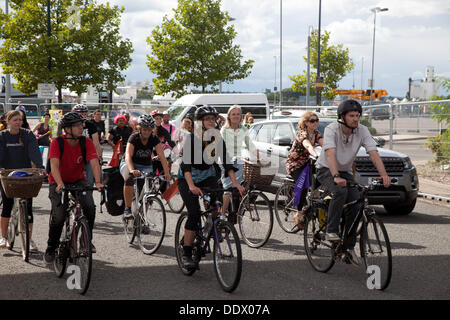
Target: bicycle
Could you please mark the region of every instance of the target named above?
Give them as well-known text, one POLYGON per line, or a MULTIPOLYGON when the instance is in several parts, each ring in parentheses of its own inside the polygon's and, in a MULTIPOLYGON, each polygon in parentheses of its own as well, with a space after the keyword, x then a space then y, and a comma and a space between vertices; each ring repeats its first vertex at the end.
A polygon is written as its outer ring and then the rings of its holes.
MULTIPOLYGON (((64 205, 67 191, 71 193, 68 197, 68 206, 65 211, 66 215, 65 224, 65 231, 62 236, 62 239, 55 253, 55 258, 53 263, 55 272, 59 279, 64 275, 68 261, 79 267, 80 273, 79 287, 75 287, 82 296, 86 293, 89 287, 92 271, 92 245, 91 241, 92 237, 87 218, 84 214, 79 199, 80 195, 84 195, 89 191, 97 190, 97 188, 88 186, 83 187, 81 186, 67 184, 60 190, 62 191, 61 204, 64 205), (72 226, 69 224, 72 219, 72 226)), ((106 197, 104 191, 102 191, 102 198, 106 197)))
MULTIPOLYGON (((278 223, 283 230, 288 233, 296 233, 300 231, 299 227, 297 225, 294 220, 294 217, 298 210, 293 204, 294 200, 294 190, 296 181, 292 179, 292 177, 288 175, 283 180, 282 184, 277 191, 274 202, 275 214, 278 223)), ((309 163, 310 169, 309 173, 311 178, 315 173, 314 164, 317 158, 310 156, 309 163)))
MULTIPOLYGON (((218 200, 213 204, 211 204, 211 194, 220 194, 226 190, 222 189, 202 189, 203 194, 202 198, 204 203, 205 209, 201 214, 201 218, 199 227, 196 233, 192 248, 193 260, 198 264, 203 256, 211 252, 210 240, 213 239, 214 244, 212 249, 214 264, 214 268, 216 276, 223 290, 227 292, 233 292, 239 284, 242 271, 242 255, 239 237, 237 232, 232 223, 225 220, 225 216, 221 214, 220 210, 222 203, 218 200)), ((175 251, 178 265, 184 275, 191 276, 199 269, 185 269, 182 262, 185 224, 188 217, 188 212, 183 212, 180 216, 177 222, 175 232, 175 251)))
MULTIPOLYGON (((169 201, 166 202, 172 212, 178 214, 182 212, 185 206, 184 202, 183 201, 179 192, 178 192, 170 198, 169 201)), ((172 159, 176 159, 176 155, 174 151, 170 149, 164 149, 164 154, 168 162, 170 170, 172 167, 174 160, 172 159)), ((166 189, 172 185, 177 179, 176 175, 171 175, 171 179, 169 183, 168 184, 166 189)), ((162 193, 158 190, 159 193, 162 197, 162 193)), ((161 185, 161 181, 159 181, 159 185, 161 185)))
POLYGON ((15 202, 8 228, 7 234, 9 245, 9 250, 13 251, 16 236, 20 235, 21 242, 22 246, 22 257, 25 262, 29 262, 30 250, 30 239, 29 222, 29 218, 27 212, 27 200, 22 198, 15 198, 15 202))
MULTIPOLYGON (((360 254, 365 266, 367 275, 370 275, 369 267, 376 266, 380 269, 380 274, 379 284, 376 288, 380 290, 386 289, 391 281, 392 271, 392 258, 391 247, 387 231, 382 221, 377 218, 374 209, 368 207, 368 192, 383 183, 378 180, 374 180, 367 186, 347 181, 349 187, 357 188, 360 193, 360 198, 344 205, 343 217, 341 227, 340 240, 331 242, 325 240, 328 206, 331 198, 326 190, 310 190, 307 196, 308 205, 305 217, 304 242, 305 249, 309 262, 316 271, 326 273, 333 267, 336 261, 342 261, 348 264, 352 262, 347 248, 349 239, 348 235, 356 232, 357 239, 359 237, 360 254), (352 206, 358 206, 358 213, 352 223, 350 230, 345 230, 345 219, 346 213, 352 206)), ((392 178, 391 183, 395 184, 398 179, 392 178)))
POLYGON ((228 221, 234 224, 234 217, 237 217, 237 221, 242 238, 249 247, 255 248, 259 248, 265 245, 269 239, 271 235, 273 227, 273 214, 272 207, 267 197, 263 192, 256 190, 255 185, 247 185, 245 193, 241 198, 237 190, 233 191, 228 211, 228 221))
POLYGON ((153 173, 142 173, 140 177, 135 177, 134 190, 134 194, 131 209, 134 218, 130 219, 123 218, 124 230, 128 243, 131 244, 137 239, 139 247, 144 254, 150 255, 156 252, 161 245, 165 235, 166 221, 166 215, 164 206, 161 200, 158 198, 160 182, 164 177, 154 176, 153 173), (141 183, 139 183, 139 179, 144 179, 143 189, 141 183))

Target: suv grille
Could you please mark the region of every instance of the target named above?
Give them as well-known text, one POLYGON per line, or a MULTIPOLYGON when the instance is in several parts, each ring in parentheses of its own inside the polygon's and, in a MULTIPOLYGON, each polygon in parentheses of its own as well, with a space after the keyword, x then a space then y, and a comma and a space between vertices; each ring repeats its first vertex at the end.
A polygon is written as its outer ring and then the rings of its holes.
MULTIPOLYGON (((402 173, 404 170, 404 164, 401 158, 391 157, 383 157, 382 160, 386 169, 387 173, 402 173)), ((355 166, 356 164, 355 170, 362 173, 378 173, 377 169, 372 162, 369 157, 358 157, 355 161, 355 166)))

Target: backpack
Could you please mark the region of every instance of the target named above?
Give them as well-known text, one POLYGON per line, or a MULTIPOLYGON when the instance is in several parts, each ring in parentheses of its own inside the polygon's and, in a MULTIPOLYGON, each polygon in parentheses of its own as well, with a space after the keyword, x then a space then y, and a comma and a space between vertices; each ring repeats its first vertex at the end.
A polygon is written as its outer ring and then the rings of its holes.
POLYGON ((112 167, 103 169, 103 182, 105 187, 107 199, 105 205, 109 214, 113 216, 118 216, 123 214, 125 207, 123 192, 124 179, 120 173, 119 167, 112 167))
MULTIPOLYGON (((84 160, 84 163, 87 163, 86 156, 86 137, 82 136, 79 139, 81 150, 82 156, 84 160)), ((60 156, 59 159, 61 159, 63 155, 64 149, 64 138, 60 136, 56 138, 56 139, 58 143, 60 152, 60 156)), ((47 161, 46 170, 49 175, 51 172, 51 165, 50 158, 48 158, 47 161)))

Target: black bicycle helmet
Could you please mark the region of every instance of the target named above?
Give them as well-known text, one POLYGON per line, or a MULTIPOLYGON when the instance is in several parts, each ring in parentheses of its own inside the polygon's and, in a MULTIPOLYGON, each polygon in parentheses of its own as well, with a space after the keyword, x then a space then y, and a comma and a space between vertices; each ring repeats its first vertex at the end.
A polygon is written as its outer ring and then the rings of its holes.
POLYGON ((78 113, 76 112, 68 112, 70 113, 66 113, 61 119, 61 124, 62 128, 69 127, 76 123, 85 121, 85 118, 78 113))
POLYGON ((350 99, 344 101, 339 104, 337 112, 338 119, 339 119, 348 112, 353 111, 358 111, 360 114, 361 116, 362 112, 362 108, 359 102, 358 102, 354 100, 350 99))
POLYGON ((214 107, 208 106, 207 105, 205 106, 198 107, 195 113, 195 117, 197 120, 201 120, 204 116, 209 115, 213 115, 217 117, 219 113, 217 111, 214 107))
POLYGON ((72 112, 88 112, 88 107, 82 104, 78 104, 76 105, 72 108, 72 112))
POLYGON ((144 114, 146 115, 140 115, 137 122, 139 126, 146 127, 155 128, 156 126, 155 120, 154 120, 152 116, 144 114))

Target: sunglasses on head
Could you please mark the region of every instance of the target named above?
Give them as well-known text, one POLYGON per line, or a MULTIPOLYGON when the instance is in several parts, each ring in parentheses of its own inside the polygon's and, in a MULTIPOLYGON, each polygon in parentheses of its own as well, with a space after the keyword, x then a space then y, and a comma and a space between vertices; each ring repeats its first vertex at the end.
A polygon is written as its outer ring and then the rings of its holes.
POLYGON ((308 120, 308 122, 312 123, 319 122, 319 119, 312 119, 308 120))

